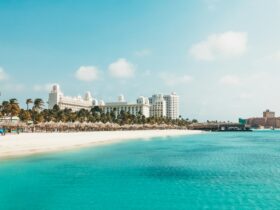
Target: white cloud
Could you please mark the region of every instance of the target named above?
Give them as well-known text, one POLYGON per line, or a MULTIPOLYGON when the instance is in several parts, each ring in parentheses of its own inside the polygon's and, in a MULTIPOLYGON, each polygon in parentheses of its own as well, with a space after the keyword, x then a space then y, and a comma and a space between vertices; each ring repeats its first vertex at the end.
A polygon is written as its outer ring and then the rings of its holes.
POLYGON ((49 92, 54 84, 49 83, 47 84, 39 85, 35 85, 33 86, 33 90, 36 92, 49 92))
POLYGON ((232 75, 225 75, 227 76, 223 76, 220 80, 220 84, 230 86, 236 86, 240 85, 241 82, 239 77, 232 75))
POLYGON ((109 68, 109 72, 112 77, 121 78, 129 78, 133 77, 135 70, 135 68, 133 64, 129 63, 126 59, 122 58, 119 59, 113 63, 109 65, 108 70, 109 68))
POLYGON ((181 85, 185 85, 190 83, 194 80, 192 76, 188 75, 184 74, 186 75, 175 75, 164 73, 160 75, 161 79, 163 80, 166 85, 170 86, 181 85))
POLYGON ((7 74, 1 66, 0 68, 0 81, 8 79, 8 75, 7 74))
POLYGON ((93 66, 82 66, 76 71, 75 75, 77 79, 82 81, 89 82, 93 81, 98 79, 99 72, 98 68, 97 68, 93 66))
POLYGON ((199 60, 211 61, 220 58, 226 58, 240 56, 244 54, 247 50, 247 33, 243 32, 237 32, 229 31, 224 33, 218 34, 213 34, 211 35, 205 40, 193 45, 190 50, 190 54, 196 59, 199 60))
POLYGON ((144 49, 142 50, 136 51, 134 54, 138 57, 145 57, 151 55, 151 53, 152 53, 150 49, 144 49))

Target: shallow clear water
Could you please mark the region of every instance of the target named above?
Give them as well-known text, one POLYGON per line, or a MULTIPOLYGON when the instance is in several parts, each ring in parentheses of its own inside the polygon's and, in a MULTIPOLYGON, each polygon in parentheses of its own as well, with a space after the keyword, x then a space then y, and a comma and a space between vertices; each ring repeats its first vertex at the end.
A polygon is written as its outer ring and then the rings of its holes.
POLYGON ((22 159, 4 161, 0 162, 0 209, 18 209, 22 210, 45 209, 123 209, 259 209, 280 209, 280 131, 258 131, 249 133, 212 133, 192 136, 161 138, 150 140, 140 140, 74 151, 29 157, 22 159))

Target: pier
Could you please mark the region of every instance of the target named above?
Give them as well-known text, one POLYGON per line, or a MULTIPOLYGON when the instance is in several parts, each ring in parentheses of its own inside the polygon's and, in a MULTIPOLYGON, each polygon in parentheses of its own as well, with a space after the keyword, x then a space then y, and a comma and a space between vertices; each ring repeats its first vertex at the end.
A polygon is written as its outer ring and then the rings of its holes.
POLYGON ((233 131, 251 131, 251 127, 243 124, 237 123, 194 123, 189 126, 189 129, 194 130, 212 131, 224 132, 233 131))

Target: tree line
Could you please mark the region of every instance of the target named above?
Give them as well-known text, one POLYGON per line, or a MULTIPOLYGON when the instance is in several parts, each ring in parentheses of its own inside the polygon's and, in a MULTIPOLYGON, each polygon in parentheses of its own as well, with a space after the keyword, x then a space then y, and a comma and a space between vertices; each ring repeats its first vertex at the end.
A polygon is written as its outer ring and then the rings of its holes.
POLYGON ((21 108, 19 104, 17 99, 13 98, 8 101, 3 101, 0 107, 0 117, 17 117, 23 122, 32 122, 36 124, 43 122, 51 122, 49 121, 58 122, 91 122, 116 123, 121 125, 128 124, 166 124, 171 125, 186 126, 194 122, 197 122, 197 120, 184 119, 180 117, 176 120, 165 117, 150 117, 146 118, 141 112, 137 113, 137 115, 130 114, 129 112, 122 111, 118 114, 115 110, 105 113, 102 108, 96 106, 89 110, 83 109, 77 111, 73 111, 70 109, 62 109, 57 105, 54 106, 53 109, 44 109, 44 101, 39 98, 33 100, 29 98, 26 101, 26 108, 21 108))

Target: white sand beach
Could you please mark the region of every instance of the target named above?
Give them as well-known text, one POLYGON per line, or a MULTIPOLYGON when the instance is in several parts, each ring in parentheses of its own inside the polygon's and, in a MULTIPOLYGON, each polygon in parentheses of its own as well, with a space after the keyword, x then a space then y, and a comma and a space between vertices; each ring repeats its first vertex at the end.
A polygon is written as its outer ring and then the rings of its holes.
POLYGON ((106 131, 88 132, 66 133, 22 133, 18 135, 14 134, 4 136, 0 136, 0 159, 12 158, 13 157, 30 155, 37 154, 60 151, 89 146, 94 146, 104 144, 114 143, 128 140, 139 139, 148 139, 156 137, 178 136, 181 135, 190 135, 202 133, 202 131, 180 130, 138 130, 136 131, 106 131))

